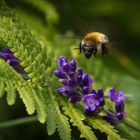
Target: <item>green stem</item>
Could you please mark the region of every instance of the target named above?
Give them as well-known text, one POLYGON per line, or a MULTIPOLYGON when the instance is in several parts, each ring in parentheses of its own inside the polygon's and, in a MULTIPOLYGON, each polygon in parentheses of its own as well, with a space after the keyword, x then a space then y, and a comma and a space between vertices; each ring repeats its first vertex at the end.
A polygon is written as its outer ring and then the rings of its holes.
POLYGON ((140 128, 134 125, 127 120, 124 120, 123 123, 133 129, 138 132, 140 132, 140 128))
POLYGON ((28 117, 20 118, 13 120, 6 121, 4 122, 0 122, 0 129, 7 128, 11 127, 25 124, 30 123, 37 121, 37 117, 35 116, 32 116, 28 117))

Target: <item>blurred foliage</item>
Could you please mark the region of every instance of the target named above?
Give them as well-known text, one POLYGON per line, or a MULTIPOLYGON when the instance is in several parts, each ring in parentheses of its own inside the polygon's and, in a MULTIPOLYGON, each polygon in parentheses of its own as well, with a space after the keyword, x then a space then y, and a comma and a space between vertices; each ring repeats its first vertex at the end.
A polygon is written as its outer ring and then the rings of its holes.
MULTIPOLYGON (((60 1, 54 0, 47 1, 45 0, 40 2, 31 0, 5 0, 10 8, 14 8, 16 12, 24 21, 28 27, 41 43, 47 43, 44 45, 50 46, 50 49, 55 52, 55 58, 61 55, 69 57, 70 59, 74 58, 78 61, 78 66, 83 68, 84 72, 88 73, 95 78, 95 82, 92 86, 96 88, 103 87, 106 92, 109 87, 113 86, 119 89, 123 89, 125 93, 128 97, 126 103, 126 117, 130 122, 138 127, 140 126, 140 122, 139 118, 140 112, 140 101, 139 103, 140 95, 140 63, 139 59, 140 47, 139 48, 140 40, 140 15, 139 17, 140 9, 140 2, 136 0, 130 1, 112 0, 101 0, 97 1, 93 0, 58 0, 60 1), (97 31, 105 33, 109 37, 111 44, 112 50, 112 54, 108 56, 104 57, 93 57, 89 60, 85 59, 84 54, 78 55, 78 52, 73 50, 73 48, 79 45, 80 38, 84 36, 86 32, 91 32, 93 31, 97 31), (78 35, 79 39, 76 39, 78 35)), ((2 140, 17 139, 33 139, 42 136, 42 139, 48 139, 47 133, 43 133, 47 130, 44 126, 42 129, 39 128, 43 126, 33 124, 32 126, 26 125, 25 127, 9 128, 8 131, 5 129, 0 132, 0 139, 2 140), (19 128, 26 133, 19 133, 19 128), (33 133, 28 133, 31 129, 33 133)), ((27 116, 23 105, 19 103, 20 99, 19 100, 15 107, 15 108, 8 107, 4 101, 0 102, 1 103, 0 112, 1 116, 0 121, 16 118, 23 116, 27 116)), ((128 140, 137 140, 140 136, 140 134, 131 128, 127 126, 122 123, 118 127, 121 135, 127 137, 128 140)), ((52 135, 49 139, 56 139, 57 134, 52 135)), ((73 132, 76 131, 73 127, 73 132)))

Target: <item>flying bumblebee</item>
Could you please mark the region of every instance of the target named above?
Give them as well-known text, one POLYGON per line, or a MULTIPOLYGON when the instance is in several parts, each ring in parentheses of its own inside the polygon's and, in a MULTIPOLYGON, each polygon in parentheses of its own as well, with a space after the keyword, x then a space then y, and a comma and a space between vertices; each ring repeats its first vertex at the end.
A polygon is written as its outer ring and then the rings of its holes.
POLYGON ((82 53, 83 52, 85 56, 85 57, 89 59, 93 53, 94 57, 98 52, 102 54, 103 57, 106 53, 107 55, 108 49, 108 45, 109 41, 107 36, 102 33, 96 32, 92 32, 87 34, 86 34, 84 38, 82 39, 80 43, 79 48, 75 48, 78 49, 79 49, 80 53, 82 53))

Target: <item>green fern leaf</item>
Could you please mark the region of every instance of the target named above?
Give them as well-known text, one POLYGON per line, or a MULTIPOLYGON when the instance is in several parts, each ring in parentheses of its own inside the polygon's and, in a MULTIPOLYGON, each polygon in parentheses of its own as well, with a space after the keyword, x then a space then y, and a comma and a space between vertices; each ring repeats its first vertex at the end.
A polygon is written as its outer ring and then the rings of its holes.
POLYGON ((12 88, 16 86, 10 81, 5 81, 6 88, 5 89, 7 92, 7 101, 8 105, 13 105, 15 103, 16 97, 16 92, 15 88, 12 88))
POLYGON ((0 91, 1 91, 0 95, 2 96, 6 90, 7 94, 7 101, 9 105, 13 105, 15 103, 16 97, 16 93, 17 95, 15 84, 16 86, 16 81, 21 81, 21 82, 23 81, 22 76, 15 71, 11 66, 7 64, 4 60, 0 59, 0 63, 1 67, 0 74, 1 75, 0 79, 1 87, 0 86, 1 90, 0 91))
MULTIPOLYGON (((0 37, 3 42, 7 44, 14 53, 15 56, 20 60, 21 64, 25 69, 29 76, 32 80, 33 82, 40 83, 40 81, 45 81, 45 77, 47 76, 46 71, 44 68, 46 67, 47 69, 47 61, 44 61, 44 57, 46 58, 47 52, 45 46, 43 49, 41 46, 35 39, 22 21, 14 14, 9 18, 10 17, 2 17, 0 20, 0 27, 1 25, 0 32, 1 32, 0 37), (13 17, 15 20, 15 22, 12 21, 13 17), (35 52, 33 48, 37 49, 36 50, 35 52), (32 52, 33 50, 33 54, 32 52), (42 54, 44 55, 41 55, 42 54)), ((13 11, 8 11, 11 12, 13 11)))
POLYGON ((94 118, 90 119, 92 118, 88 118, 88 121, 91 126, 95 129, 99 129, 101 132, 105 132, 108 136, 108 140, 126 140, 123 138, 121 138, 119 134, 117 134, 118 131, 114 129, 114 127, 105 121, 101 119, 94 118))
POLYGON ((83 138, 87 139, 88 140, 97 140, 97 139, 90 127, 84 124, 83 120, 85 120, 85 116, 77 109, 71 104, 66 102, 61 98, 60 101, 61 99, 61 105, 63 106, 62 110, 63 108, 64 113, 70 117, 70 121, 71 121, 73 126, 77 126, 81 133, 80 137, 83 138))
POLYGON ((48 89, 44 88, 43 88, 40 86, 38 86, 38 88, 41 92, 42 94, 41 95, 44 101, 45 99, 45 102, 44 102, 46 105, 46 109, 47 117, 46 122, 48 135, 51 135, 55 133, 57 127, 56 126, 55 118, 52 110, 52 104, 51 104, 49 99, 50 99, 49 93, 48 89))
POLYGON ((0 78, 0 97, 2 97, 5 91, 5 82, 4 84, 3 79, 0 78))
POLYGON ((59 105, 55 98, 54 94, 53 96, 53 91, 56 95, 56 92, 53 90, 55 89, 49 88, 49 94, 48 98, 49 97, 48 99, 51 105, 51 110, 52 110, 55 121, 57 128, 57 129, 59 133, 60 138, 63 140, 71 140, 71 131, 69 122, 67 117, 61 113, 60 108, 59 110, 59 105))
POLYGON ((29 115, 30 113, 30 115, 33 114, 35 111, 35 102, 33 98, 32 92, 29 91, 31 90, 29 90, 27 85, 26 87, 26 83, 21 83, 23 84, 19 83, 17 87, 17 90, 19 94, 21 99, 22 99, 24 104, 25 104, 26 109, 29 115))

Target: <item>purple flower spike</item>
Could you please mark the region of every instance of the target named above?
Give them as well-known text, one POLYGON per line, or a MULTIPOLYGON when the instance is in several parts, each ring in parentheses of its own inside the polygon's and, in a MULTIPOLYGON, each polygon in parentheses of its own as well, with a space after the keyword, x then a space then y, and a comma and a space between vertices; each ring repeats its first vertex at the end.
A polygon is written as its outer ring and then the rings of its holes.
POLYGON ((115 103, 115 110, 117 111, 113 112, 115 111, 110 111, 109 109, 107 116, 103 116, 103 119, 109 122, 110 124, 115 125, 121 120, 123 119, 125 115, 124 108, 124 101, 126 97, 123 95, 123 91, 114 92, 116 91, 114 90, 116 89, 112 88, 109 90, 109 97, 111 101, 115 103))
POLYGON ((75 60, 71 60, 69 63, 70 71, 71 71, 75 72, 76 70, 76 64, 75 60))
POLYGON ((4 59, 8 64, 14 68, 17 72, 21 73, 25 73, 24 69, 20 66, 20 62, 19 61, 14 55, 12 51, 5 45, 0 51, 0 58, 4 59))
POLYGON ((84 106, 85 112, 87 111, 85 110, 90 110, 92 112, 97 108, 95 107, 99 105, 99 101, 97 100, 96 99, 96 95, 94 94, 87 94, 89 95, 85 95, 82 99, 82 101, 83 101, 85 105, 84 106))
POLYGON ((82 74, 80 79, 79 75, 80 77, 80 75, 77 74, 76 68, 76 64, 75 60, 71 60, 69 63, 68 61, 64 56, 60 56, 58 59, 58 67, 54 72, 55 76, 57 76, 60 80, 64 87, 58 89, 58 93, 64 93, 69 97, 69 101, 73 103, 78 101, 80 100, 82 95, 81 90, 81 88, 82 74))
POLYGON ((112 87, 109 91, 109 98, 110 98, 112 102, 118 103, 118 104, 125 100, 126 96, 123 95, 123 91, 121 91, 115 92, 115 89, 113 88, 112 87))
MULTIPOLYGON (((103 114, 98 114, 103 110, 104 110, 105 101, 104 94, 103 90, 100 87, 97 92, 96 90, 92 88, 93 79, 87 74, 83 74, 83 72, 81 68, 76 68, 76 62, 75 60, 71 60, 70 62, 63 56, 62 56, 58 58, 58 67, 54 72, 55 76, 60 79, 58 80, 62 83, 63 87, 60 88, 56 91, 61 94, 65 94, 68 98, 69 102, 74 103, 75 103, 82 100, 82 101, 84 105, 84 113, 87 115, 101 115, 103 114)), ((122 91, 121 90, 117 92, 116 92, 114 88, 111 88, 109 91, 109 97, 111 101, 115 103, 115 111, 111 110, 107 110, 106 113, 106 115, 102 116, 101 117, 112 125, 116 125, 121 120, 125 117, 124 106, 124 101, 126 97, 124 96, 122 91)))

